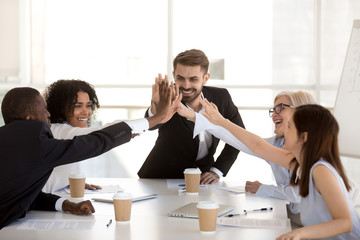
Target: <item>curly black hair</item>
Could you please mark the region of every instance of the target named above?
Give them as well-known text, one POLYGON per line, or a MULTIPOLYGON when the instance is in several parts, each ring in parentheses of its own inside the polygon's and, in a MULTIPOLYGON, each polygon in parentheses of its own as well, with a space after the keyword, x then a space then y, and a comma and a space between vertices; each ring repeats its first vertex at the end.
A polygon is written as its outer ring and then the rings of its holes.
POLYGON ((94 87, 90 84, 84 81, 80 80, 58 80, 45 89, 44 98, 47 104, 47 108, 51 115, 50 119, 51 123, 62 123, 66 122, 66 117, 69 112, 73 114, 75 104, 77 101, 77 93, 80 91, 86 92, 89 96, 91 103, 91 108, 93 112, 100 107, 99 103, 94 87))

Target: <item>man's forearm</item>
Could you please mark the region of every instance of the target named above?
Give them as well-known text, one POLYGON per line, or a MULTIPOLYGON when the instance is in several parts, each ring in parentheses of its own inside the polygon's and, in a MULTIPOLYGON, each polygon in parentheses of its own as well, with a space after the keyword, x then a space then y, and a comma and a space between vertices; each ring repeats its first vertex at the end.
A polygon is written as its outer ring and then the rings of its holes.
POLYGON ((155 127, 156 125, 160 124, 160 123, 163 118, 158 116, 159 115, 155 115, 151 117, 146 117, 147 121, 148 119, 149 125, 149 129, 151 129, 155 127))

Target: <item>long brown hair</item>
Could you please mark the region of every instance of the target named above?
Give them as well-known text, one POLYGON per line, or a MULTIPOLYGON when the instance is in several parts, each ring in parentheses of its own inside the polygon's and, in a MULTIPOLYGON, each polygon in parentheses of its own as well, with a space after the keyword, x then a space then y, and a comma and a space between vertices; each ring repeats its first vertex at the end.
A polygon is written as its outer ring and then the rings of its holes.
POLYGON ((301 152, 302 161, 300 166, 301 170, 300 178, 298 182, 296 182, 296 172, 299 167, 299 163, 294 159, 291 163, 294 169, 290 182, 293 185, 299 185, 299 192, 302 197, 306 197, 309 192, 310 170, 315 163, 321 159, 331 164, 341 176, 348 191, 351 189, 340 159, 338 144, 338 139, 339 127, 336 120, 329 110, 319 105, 313 104, 298 106, 293 115, 294 124, 297 130, 298 139, 300 139, 306 131, 307 135, 307 139, 304 143, 301 152))

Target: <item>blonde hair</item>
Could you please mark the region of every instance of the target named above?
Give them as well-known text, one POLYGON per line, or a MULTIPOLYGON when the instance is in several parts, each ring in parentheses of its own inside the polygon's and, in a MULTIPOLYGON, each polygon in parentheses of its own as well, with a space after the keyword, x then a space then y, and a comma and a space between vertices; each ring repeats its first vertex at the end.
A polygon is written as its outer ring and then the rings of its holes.
POLYGON ((301 105, 310 104, 316 104, 316 100, 314 98, 310 93, 301 91, 295 91, 297 92, 291 91, 282 91, 275 97, 274 102, 275 102, 281 97, 288 97, 290 101, 292 106, 297 107, 301 105))

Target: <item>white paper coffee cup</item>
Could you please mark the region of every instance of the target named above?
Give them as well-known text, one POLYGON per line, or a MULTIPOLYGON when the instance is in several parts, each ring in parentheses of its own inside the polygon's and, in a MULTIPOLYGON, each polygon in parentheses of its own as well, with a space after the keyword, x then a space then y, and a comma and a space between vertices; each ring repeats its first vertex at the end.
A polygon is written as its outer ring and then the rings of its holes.
POLYGON ((85 178, 86 180, 85 174, 81 173, 73 173, 69 175, 69 182, 70 192, 71 198, 76 199, 81 199, 84 197, 85 183, 85 178))
POLYGON ((199 222, 200 232, 205 233, 214 233, 216 230, 216 223, 219 205, 217 203, 210 201, 200 201, 197 205, 199 220, 199 222))
POLYGON ((198 194, 199 190, 200 181, 201 173, 200 169, 196 168, 188 168, 184 170, 185 185, 186 191, 189 194, 198 194))
POLYGON ((114 204, 115 220, 118 222, 129 222, 131 217, 132 197, 133 196, 129 193, 116 193, 115 195, 114 193, 113 200, 114 204))

